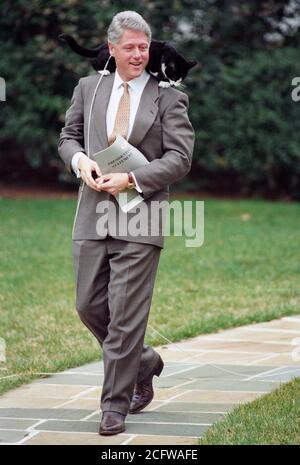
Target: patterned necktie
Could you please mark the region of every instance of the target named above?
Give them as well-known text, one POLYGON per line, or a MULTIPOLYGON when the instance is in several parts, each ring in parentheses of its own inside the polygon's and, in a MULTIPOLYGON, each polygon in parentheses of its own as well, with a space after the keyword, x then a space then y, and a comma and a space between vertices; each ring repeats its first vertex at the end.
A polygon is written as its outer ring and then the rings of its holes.
POLYGON ((118 108, 115 120, 114 127, 113 131, 108 139, 109 146, 115 141, 117 134, 121 134, 125 139, 127 136, 129 124, 130 108, 130 97, 128 87, 128 82, 123 82, 122 84, 124 88, 123 94, 120 99, 118 108))

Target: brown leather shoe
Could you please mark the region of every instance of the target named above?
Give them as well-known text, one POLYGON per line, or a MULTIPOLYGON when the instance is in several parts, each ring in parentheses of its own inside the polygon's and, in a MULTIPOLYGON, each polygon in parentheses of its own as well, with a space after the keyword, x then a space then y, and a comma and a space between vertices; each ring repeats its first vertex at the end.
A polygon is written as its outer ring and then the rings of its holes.
POLYGON ((125 431, 125 415, 122 414, 118 412, 112 411, 107 411, 103 412, 99 430, 99 434, 102 435, 112 435, 121 433, 125 431))
POLYGON ((152 400, 154 396, 153 383, 153 379, 154 375, 159 376, 164 366, 163 360, 159 357, 158 361, 153 369, 151 373, 146 379, 139 383, 134 385, 134 391, 132 399, 130 404, 129 413, 132 414, 137 413, 144 409, 148 405, 149 405, 152 400))

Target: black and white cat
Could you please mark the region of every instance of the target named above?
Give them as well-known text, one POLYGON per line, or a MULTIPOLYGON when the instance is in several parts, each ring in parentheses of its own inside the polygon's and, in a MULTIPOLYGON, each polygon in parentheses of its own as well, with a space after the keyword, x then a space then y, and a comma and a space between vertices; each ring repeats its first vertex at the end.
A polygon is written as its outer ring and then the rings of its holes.
MULTIPOLYGON (((149 54, 149 61, 145 69, 158 79, 160 87, 180 86, 191 68, 198 64, 196 60, 190 61, 187 60, 175 50, 175 48, 165 41, 152 40, 150 45, 149 54)), ((111 57, 104 71, 104 67, 110 56, 108 45, 104 42, 95 48, 91 49, 80 46, 73 37, 67 34, 61 34, 58 39, 65 41, 73 51, 82 56, 90 58, 91 63, 94 69, 100 73, 107 74, 114 72, 116 68, 115 59, 111 57)))

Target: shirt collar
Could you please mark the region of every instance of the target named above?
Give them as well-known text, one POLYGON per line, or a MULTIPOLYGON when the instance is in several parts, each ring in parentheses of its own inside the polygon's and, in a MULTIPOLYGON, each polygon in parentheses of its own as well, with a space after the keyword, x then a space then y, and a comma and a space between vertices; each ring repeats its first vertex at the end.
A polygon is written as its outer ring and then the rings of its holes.
MULTIPOLYGON (((150 74, 144 69, 141 75, 129 81, 127 81, 130 87, 135 91, 140 90, 145 85, 148 80, 150 76, 150 74)), ((118 72, 117 67, 115 72, 114 87, 118 88, 122 85, 123 81, 120 76, 118 72)))

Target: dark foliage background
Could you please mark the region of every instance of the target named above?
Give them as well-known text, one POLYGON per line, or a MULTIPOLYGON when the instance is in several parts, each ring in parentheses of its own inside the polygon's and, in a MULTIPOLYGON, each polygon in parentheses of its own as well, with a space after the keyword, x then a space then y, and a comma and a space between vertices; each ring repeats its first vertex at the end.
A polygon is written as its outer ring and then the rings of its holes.
POLYGON ((2 0, 0 7, 0 75, 6 80, 6 102, 0 102, 0 161, 1 179, 10 182, 52 182, 77 184, 76 180, 67 174, 57 154, 57 142, 74 87, 81 76, 95 73, 88 61, 77 56, 58 40, 58 35, 63 32, 74 35, 82 44, 92 47, 106 39, 106 30, 114 14, 120 11, 130 9, 138 11, 151 25, 154 38, 171 41, 186 58, 199 60, 200 66, 192 70, 183 90, 190 96, 190 117, 196 132, 196 140, 192 173, 177 188, 195 191, 204 189, 219 193, 230 192, 268 196, 284 196, 300 199, 300 144, 299 139, 300 103, 292 100, 292 79, 300 74, 299 54, 300 36, 300 12, 299 1, 216 0, 162 1, 103 1, 86 0, 14 1, 2 0))

